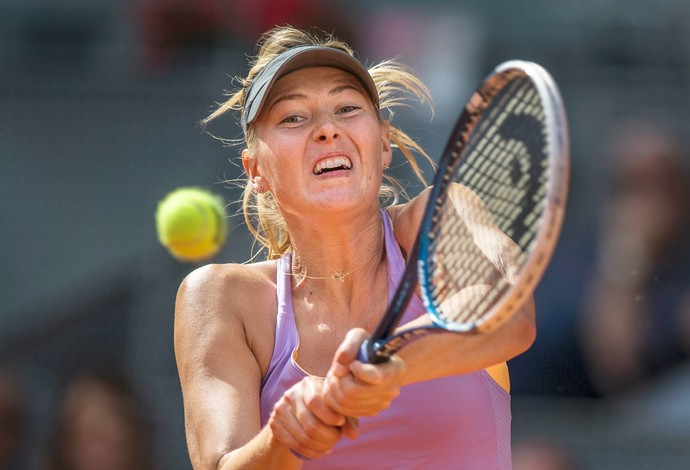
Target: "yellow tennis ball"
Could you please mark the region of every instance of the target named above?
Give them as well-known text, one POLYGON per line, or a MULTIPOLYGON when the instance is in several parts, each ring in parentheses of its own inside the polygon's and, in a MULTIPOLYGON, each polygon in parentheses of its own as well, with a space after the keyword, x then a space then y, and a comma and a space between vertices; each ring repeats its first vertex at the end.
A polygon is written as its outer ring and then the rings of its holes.
POLYGON ((155 214, 157 232, 160 243, 176 258, 182 261, 193 262, 198 262, 206 260, 216 255, 226 240, 228 230, 224 204, 221 198, 202 188, 184 187, 173 191, 160 201, 155 214))

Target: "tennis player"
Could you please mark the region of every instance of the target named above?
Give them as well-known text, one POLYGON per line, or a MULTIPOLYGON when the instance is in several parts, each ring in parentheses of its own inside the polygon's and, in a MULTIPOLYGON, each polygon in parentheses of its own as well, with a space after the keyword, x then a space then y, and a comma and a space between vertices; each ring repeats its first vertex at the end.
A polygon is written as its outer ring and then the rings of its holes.
MULTIPOLYGON (((384 174, 399 151, 422 179, 415 157, 427 157, 419 146, 386 118, 410 96, 429 101, 427 89, 409 69, 391 60, 366 69, 345 43, 284 26, 264 34, 247 76, 240 80, 238 89, 207 118, 207 122, 229 112, 238 111, 245 138, 242 160, 247 178, 243 207, 250 231, 265 249, 267 260, 244 264, 207 265, 192 272, 179 287, 175 319, 175 348, 184 399, 186 432, 191 461, 196 469, 269 468, 399 468, 510 469, 510 399, 505 361, 526 350, 536 337, 532 301, 502 327, 485 335, 433 335, 413 343, 383 365, 364 364, 356 360, 358 347, 380 320, 403 272, 407 255, 413 245, 428 192, 398 204, 395 181, 384 174)), ((408 323, 426 314, 420 299, 414 297, 401 323, 408 323)))

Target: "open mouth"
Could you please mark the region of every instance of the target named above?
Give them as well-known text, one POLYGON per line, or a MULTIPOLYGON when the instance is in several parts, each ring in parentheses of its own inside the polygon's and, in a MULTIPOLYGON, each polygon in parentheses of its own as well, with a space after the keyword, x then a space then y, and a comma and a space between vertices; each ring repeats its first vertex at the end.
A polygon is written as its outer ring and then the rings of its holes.
POLYGON ((348 158, 344 157, 335 157, 321 160, 317 163, 313 170, 313 175, 321 175, 329 172, 341 170, 348 170, 352 168, 352 163, 348 158))

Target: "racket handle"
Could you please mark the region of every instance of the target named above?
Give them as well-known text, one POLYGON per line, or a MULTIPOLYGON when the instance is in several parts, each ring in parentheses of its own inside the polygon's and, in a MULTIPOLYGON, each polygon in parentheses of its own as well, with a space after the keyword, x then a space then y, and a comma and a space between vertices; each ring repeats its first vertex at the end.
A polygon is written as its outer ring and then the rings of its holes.
POLYGON ((389 361, 389 356, 385 354, 381 354, 380 351, 373 350, 369 351, 370 340, 365 340, 361 345, 359 351, 357 359, 361 362, 369 364, 378 364, 389 361))
POLYGON ((371 363, 369 356, 368 345, 369 347, 369 340, 365 340, 360 346, 358 357, 357 359, 361 362, 366 363, 371 363))

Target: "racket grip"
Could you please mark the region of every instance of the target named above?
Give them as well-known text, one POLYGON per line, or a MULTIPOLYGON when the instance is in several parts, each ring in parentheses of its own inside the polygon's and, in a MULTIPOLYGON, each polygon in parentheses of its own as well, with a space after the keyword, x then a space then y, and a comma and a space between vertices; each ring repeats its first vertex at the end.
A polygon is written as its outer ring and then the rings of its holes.
POLYGON ((360 347, 357 359, 361 362, 366 363, 371 363, 369 356, 368 345, 369 347, 369 340, 365 340, 360 346, 360 347))

